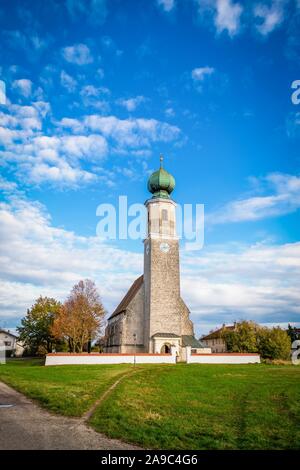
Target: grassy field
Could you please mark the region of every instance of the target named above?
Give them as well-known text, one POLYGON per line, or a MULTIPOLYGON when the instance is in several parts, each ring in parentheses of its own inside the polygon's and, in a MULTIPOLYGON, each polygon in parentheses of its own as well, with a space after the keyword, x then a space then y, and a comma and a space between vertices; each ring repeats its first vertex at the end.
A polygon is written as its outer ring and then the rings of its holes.
POLYGON ((122 438, 148 448, 169 449, 300 449, 300 368, 295 366, 237 365, 194 365, 170 367, 148 369, 123 381, 96 411, 90 423, 99 431, 103 430, 111 437, 122 438))
MULTIPOLYGON (((138 444, 146 448, 169 449, 300 449, 300 367, 295 366, 255 365, 183 365, 138 366, 131 375, 125 377, 99 406, 90 420, 90 424, 97 430, 109 436, 138 444)), ((79 416, 86 411, 117 378, 133 370, 132 366, 121 365, 107 366, 67 366, 46 368, 36 361, 12 361, 5 365, 0 365, 0 379, 33 398, 37 399, 50 410, 67 415, 79 416)))
POLYGON ((32 398, 37 400, 50 411, 70 416, 80 416, 91 407, 96 400, 103 394, 105 390, 117 380, 119 376, 125 373, 129 370, 129 366, 125 365, 104 365, 100 367, 92 365, 88 366, 71 366, 49 367, 44 367, 44 360, 35 359, 31 360, 26 359, 22 360, 9 360, 6 365, 0 365, 0 379, 17 390, 32 398))

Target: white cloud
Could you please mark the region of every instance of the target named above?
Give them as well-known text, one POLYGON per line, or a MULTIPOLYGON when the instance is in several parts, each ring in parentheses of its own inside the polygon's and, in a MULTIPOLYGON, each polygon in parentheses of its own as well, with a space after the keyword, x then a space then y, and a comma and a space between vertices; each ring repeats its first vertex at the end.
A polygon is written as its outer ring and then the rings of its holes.
POLYGON ((49 102, 41 101, 36 101, 31 103, 34 108, 36 108, 40 116, 43 118, 51 112, 51 107, 49 102))
MULTIPOLYGON (((0 302, 1 310, 7 316, 16 317, 23 316, 28 308, 39 295, 51 295, 60 299, 64 300, 73 284, 84 278, 88 277, 95 280, 106 305, 110 310, 115 306, 130 284, 141 271, 142 267, 142 255, 123 251, 105 244, 95 237, 80 237, 69 231, 54 227, 51 223, 50 216, 40 204, 13 196, 7 203, 0 203, 0 220, 1 228, 0 261, 0 302)), ((95 217, 95 231, 97 221, 95 217)))
POLYGON ((146 98, 143 96, 135 96, 137 97, 126 99, 121 99, 117 100, 117 104, 127 109, 127 111, 131 112, 135 110, 139 105, 146 101, 146 98))
POLYGON ((31 96, 32 92, 32 88, 33 84, 31 80, 27 79, 18 79, 20 80, 15 80, 12 85, 20 94, 27 98, 31 96))
POLYGON ((198 7, 198 11, 199 19, 205 24, 213 23, 217 34, 221 34, 225 30, 230 37, 234 37, 247 28, 254 27, 261 35, 266 36, 280 26, 285 19, 285 11, 292 2, 292 0, 274 0, 250 2, 240 2, 237 0, 194 0, 198 7))
POLYGON ((90 134, 87 136, 81 135, 72 136, 70 135, 61 137, 62 150, 68 154, 79 158, 86 157, 90 157, 95 160, 100 159, 106 155, 108 150, 107 146, 107 142, 103 136, 90 134))
POLYGON ((199 332, 203 333, 203 325, 206 330, 216 326, 242 319, 250 319, 262 323, 277 324, 281 322, 300 321, 299 291, 300 273, 300 242, 281 245, 258 244, 251 246, 220 246, 204 248, 198 255, 187 252, 182 255, 182 294, 190 307, 199 332))
POLYGON ((267 35, 275 29, 282 23, 284 19, 283 2, 282 0, 275 0, 270 6, 261 3, 256 5, 254 9, 254 16, 260 21, 256 25, 257 30, 263 35, 267 35))
POLYGON ((19 133, 15 130, 7 129, 1 126, 0 127, 0 139, 1 145, 9 145, 15 140, 17 140, 18 136, 19 133))
POLYGON ((157 0, 157 4, 166 12, 169 12, 173 10, 175 6, 175 0, 157 0))
POLYGON ((8 191, 9 193, 17 190, 17 184, 14 182, 6 180, 2 177, 0 175, 0 190, 4 192, 8 191))
POLYGON ((80 93, 84 100, 88 101, 89 100, 91 101, 97 99, 109 96, 110 94, 110 90, 106 87, 96 87, 93 85, 86 85, 81 89, 80 93))
POLYGON ((87 183, 97 179, 96 175, 86 170, 82 166, 81 161, 86 160, 94 162, 101 160, 107 155, 107 145, 106 140, 101 136, 91 134, 87 136, 81 135, 64 135, 52 137, 44 136, 34 137, 29 144, 23 146, 23 149, 17 148, 14 153, 14 157, 18 167, 17 172, 21 175, 26 175, 29 182, 39 184, 45 182, 60 183, 65 185, 74 186, 83 183, 87 183))
POLYGON ((86 85, 82 88, 81 93, 82 95, 88 97, 97 97, 110 94, 110 90, 106 87, 96 87, 93 85, 86 85))
POLYGON ((231 222, 253 221, 269 217, 282 215, 293 212, 300 208, 300 176, 276 173, 271 173, 265 177, 257 180, 257 189, 264 190, 273 193, 265 195, 250 197, 233 201, 206 217, 207 224, 215 224, 231 222))
POLYGON ((93 58, 91 54, 90 50, 87 45, 81 43, 79 44, 74 44, 76 45, 66 47, 62 49, 62 54, 65 60, 68 62, 78 65, 85 65, 89 64, 93 62, 93 58))
POLYGON ((240 19, 243 9, 239 3, 235 3, 231 0, 216 0, 216 9, 215 24, 218 32, 227 31, 230 36, 233 36, 239 32, 240 26, 240 19))
MULTIPOLYGON (((0 80, 0 105, 5 105, 6 103, 6 85, 4 81, 2 80, 0 80)), ((1 68, 0 71, 1 73, 1 68)))
POLYGON ((165 109, 165 113, 166 117, 170 118, 175 117, 175 112, 173 108, 171 107, 169 107, 165 109))
POLYGON ((180 135, 180 130, 179 128, 157 120, 140 118, 136 119, 118 119, 117 117, 113 116, 102 117, 97 115, 89 115, 84 120, 85 126, 95 132, 101 132, 105 137, 110 138, 117 144, 122 144, 125 150, 127 147, 131 148, 146 147, 150 147, 151 143, 159 141, 168 142, 178 139, 180 135))
POLYGON ((42 38, 35 32, 31 25, 30 29, 26 33, 18 30, 9 30, 3 31, 4 40, 8 42, 9 46, 26 55, 28 60, 31 62, 38 60, 47 47, 49 47, 53 40, 51 36, 44 34, 42 38))
POLYGON ((62 86, 68 90, 68 92, 74 92, 77 86, 77 82, 73 77, 68 74, 63 70, 62 69, 60 76, 60 81, 62 86))
MULTIPOLYGON (((86 116, 81 119, 65 118, 58 122, 52 119, 53 128, 47 134, 43 132, 44 119, 52 111, 48 102, 33 102, 31 106, 9 105, 5 111, 0 113, 0 140, 4 145, 4 149, 0 151, 0 155, 4 164, 9 164, 16 176, 24 183, 36 184, 49 183, 61 186, 76 187, 80 184, 93 182, 99 180, 105 171, 102 162, 109 155, 141 155, 145 157, 149 155, 149 150, 154 142, 170 142, 178 139, 180 135, 179 128, 154 119, 119 119, 114 116, 100 116, 96 114, 86 116), (101 160, 101 166, 97 165, 101 160)), ((93 87, 87 87, 87 96, 94 96, 107 91, 93 87)))
POLYGON ((71 131, 75 133, 79 133, 84 131, 84 125, 78 120, 74 118, 64 118, 55 124, 59 127, 63 129, 70 129, 71 131))
POLYGON ((107 116, 101 116, 97 114, 86 115, 82 120, 70 119, 65 118, 56 124, 66 129, 69 128, 79 132, 88 132, 99 133, 110 142, 111 147, 117 147, 126 151, 127 149, 138 149, 143 150, 150 147, 151 143, 159 141, 168 142, 177 140, 180 136, 180 129, 176 126, 154 119, 136 118, 120 119, 113 115, 107 116))
POLYGON ((82 98, 82 102, 84 106, 88 108, 93 107, 97 109, 102 112, 109 112, 110 107, 108 99, 107 99, 110 94, 110 90, 106 87, 96 87, 93 85, 86 85, 80 90, 80 95, 82 98))
POLYGON ((85 162, 96 162, 106 157, 108 150, 106 139, 102 136, 91 133, 87 135, 70 135, 63 133, 56 133, 52 136, 43 135, 41 131, 43 119, 49 110, 47 103, 37 102, 30 106, 11 105, 9 108, 10 114, 4 112, 0 113, 0 138, 5 147, 0 153, 3 162, 10 163, 12 170, 15 166, 16 176, 28 183, 39 184, 45 182, 59 183, 63 185, 74 186, 80 183, 86 183, 96 180, 97 176, 85 167, 85 162))
POLYGON ((67 161, 58 158, 55 165, 47 163, 40 159, 36 161, 34 165, 24 165, 21 169, 27 171, 28 181, 37 184, 48 182, 76 187, 80 184, 89 183, 96 180, 96 176, 92 173, 75 166, 71 166, 67 161))
POLYGON ((286 121, 286 128, 287 136, 290 138, 299 138, 300 134, 300 112, 292 112, 288 114, 286 121))
POLYGON ((103 69, 102 68, 98 68, 97 71, 97 76, 101 79, 103 79, 105 74, 103 69))
POLYGON ((4 112, 0 112, 0 125, 1 141, 4 145, 8 145, 18 140, 23 141, 27 140, 42 128, 42 118, 38 109, 34 106, 22 106, 13 104, 7 107, 11 114, 4 112))
POLYGON ((200 18, 204 19, 208 17, 211 20, 213 20, 216 31, 219 34, 225 31, 232 37, 239 33, 241 29, 241 16, 243 12, 243 8, 240 3, 236 2, 232 0, 195 0, 198 6, 198 10, 200 18))
MULTIPOLYGON (((132 282, 142 271, 142 251, 136 253, 116 248, 92 236, 84 237, 67 230, 53 226, 50 216, 41 204, 24 199, 15 193, 15 187, 11 186, 12 194, 11 198, 0 204, 1 241, 0 246, 0 306, 6 317, 16 318, 24 315, 27 309, 39 295, 51 295, 63 301, 73 284, 80 279, 88 277, 96 281, 106 307, 111 311, 120 300, 132 282)), ((299 293, 300 271, 300 242, 281 245, 258 244, 251 246, 210 246, 197 253, 181 252, 182 281, 182 295, 192 313, 192 318, 196 325, 197 334, 203 333, 211 327, 243 318, 255 320, 262 323, 296 322, 300 320, 299 293)), ((95 216, 95 230, 97 221, 95 216)))
POLYGON ((193 80, 198 81, 202 81, 208 76, 209 76, 214 73, 215 69, 212 67, 207 66, 203 67, 199 67, 192 70, 192 76, 193 80))

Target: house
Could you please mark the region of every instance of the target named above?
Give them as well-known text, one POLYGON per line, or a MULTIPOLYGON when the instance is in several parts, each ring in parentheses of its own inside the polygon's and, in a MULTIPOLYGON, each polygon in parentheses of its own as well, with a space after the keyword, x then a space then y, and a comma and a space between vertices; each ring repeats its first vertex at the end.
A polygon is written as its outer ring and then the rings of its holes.
POLYGON ((23 343, 18 342, 18 337, 14 334, 7 330, 0 329, 0 345, 5 347, 6 354, 7 358, 12 356, 21 357, 23 354, 24 348, 22 344, 23 343))
POLYGON ((201 341, 204 346, 207 347, 211 348, 212 353, 222 353, 227 352, 226 344, 223 338, 223 335, 224 331, 228 331, 233 330, 236 328, 236 324, 230 326, 226 326, 224 323, 223 326, 220 328, 212 332, 205 336, 201 337, 201 341))
POLYGON ((288 328, 286 331, 289 336, 290 336, 292 343, 295 341, 300 340, 300 328, 290 326, 292 325, 290 324, 289 323, 288 328))
MULTIPOLYGON (((291 345, 292 351, 296 351, 300 349, 300 328, 294 327, 293 328, 288 328, 290 329, 286 330, 289 335, 291 339, 292 344, 291 345), (292 335, 290 334, 291 332, 292 329, 292 335)), ((290 327, 290 325, 288 326, 290 327)))

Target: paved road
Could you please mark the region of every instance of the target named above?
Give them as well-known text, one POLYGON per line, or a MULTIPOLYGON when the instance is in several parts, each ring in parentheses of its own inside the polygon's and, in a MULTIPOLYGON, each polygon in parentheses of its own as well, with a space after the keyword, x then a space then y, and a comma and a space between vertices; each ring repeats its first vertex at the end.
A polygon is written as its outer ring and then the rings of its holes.
POLYGON ((125 450, 134 449, 135 447, 117 440, 110 439, 98 433, 86 426, 82 420, 76 418, 72 418, 54 415, 42 409, 36 404, 21 394, 1 382, 0 383, 0 405, 5 405, 12 404, 15 406, 8 408, 4 408, 0 406, 0 450, 19 450, 24 449, 45 450, 64 449, 68 450, 75 449, 83 450, 87 449, 100 450, 125 450))

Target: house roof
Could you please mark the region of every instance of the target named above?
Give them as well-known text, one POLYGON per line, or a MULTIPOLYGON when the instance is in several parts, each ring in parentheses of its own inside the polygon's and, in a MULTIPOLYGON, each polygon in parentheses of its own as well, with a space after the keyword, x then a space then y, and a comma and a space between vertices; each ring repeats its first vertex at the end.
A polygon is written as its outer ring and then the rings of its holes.
POLYGON ((189 346, 190 346, 193 348, 199 349, 205 347, 203 344, 192 335, 182 335, 182 344, 184 347, 189 346))
POLYGON ((15 338, 18 338, 18 336, 14 334, 7 330, 1 329, 0 327, 0 333, 3 333, 7 335, 11 336, 15 338))
POLYGON ((221 337, 221 333, 225 330, 227 331, 232 330, 234 330, 235 326, 233 325, 231 326, 223 326, 223 327, 218 329, 218 330, 212 332, 205 336, 201 337, 201 340, 206 340, 217 339, 221 337))
POLYGON ((167 338, 179 338, 181 337, 173 333, 159 333, 161 332, 157 333, 151 336, 154 338, 156 337, 167 338))
POLYGON ((143 283, 143 275, 140 276, 140 277, 136 279, 119 304, 111 315, 108 319, 109 320, 114 317, 121 313, 125 312, 128 306, 135 296, 142 285, 143 283))

